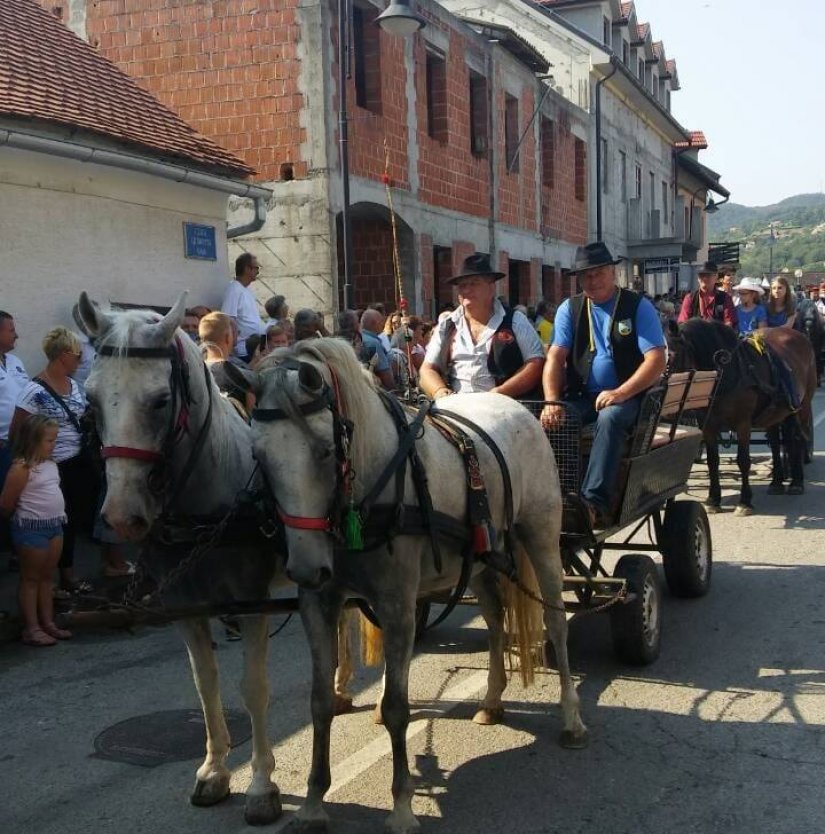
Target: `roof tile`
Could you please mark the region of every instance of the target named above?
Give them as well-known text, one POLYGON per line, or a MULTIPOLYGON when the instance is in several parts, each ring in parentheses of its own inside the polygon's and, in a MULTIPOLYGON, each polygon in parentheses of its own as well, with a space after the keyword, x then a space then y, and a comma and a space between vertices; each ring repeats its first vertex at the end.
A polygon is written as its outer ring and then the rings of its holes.
POLYGON ((254 172, 245 163, 197 132, 83 40, 78 37, 34 0, 1 0, 0 5, 0 116, 32 119, 82 129, 138 148, 155 156, 177 159, 236 176, 248 176, 254 172))

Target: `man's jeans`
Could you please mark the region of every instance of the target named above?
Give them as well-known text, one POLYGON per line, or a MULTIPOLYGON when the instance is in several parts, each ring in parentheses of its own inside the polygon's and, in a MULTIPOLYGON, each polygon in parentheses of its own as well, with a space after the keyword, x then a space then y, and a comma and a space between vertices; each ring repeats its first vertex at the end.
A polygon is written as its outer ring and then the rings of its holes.
POLYGON ((612 496, 616 490, 620 464, 628 434, 637 421, 641 402, 641 396, 637 396, 623 403, 609 406, 597 412, 594 406, 595 396, 587 395, 568 401, 568 405, 578 413, 584 426, 595 422, 595 432, 588 467, 582 483, 581 494, 583 498, 606 512, 613 505, 612 496))

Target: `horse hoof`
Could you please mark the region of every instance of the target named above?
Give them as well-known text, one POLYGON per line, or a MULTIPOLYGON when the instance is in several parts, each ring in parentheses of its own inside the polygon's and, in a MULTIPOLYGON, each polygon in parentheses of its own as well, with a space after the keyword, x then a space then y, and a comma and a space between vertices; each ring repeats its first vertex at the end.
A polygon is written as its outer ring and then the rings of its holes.
POLYGON ((276 821, 282 815, 282 807, 280 792, 276 788, 264 795, 247 795, 244 814, 245 820, 248 825, 267 825, 276 821))
POLYGON ((739 516, 751 516, 754 512, 752 507, 745 505, 738 505, 734 511, 734 515, 739 516))
POLYGON ((804 494, 805 490, 804 484, 800 483, 791 483, 787 490, 787 495, 799 495, 804 494))
POLYGON ((375 707, 372 714, 372 720, 375 725, 383 725, 384 723, 380 701, 375 707))
POLYGON ((296 816, 289 823, 285 829, 290 834, 325 834, 328 830, 328 819, 324 818, 310 819, 302 819, 296 816))
POLYGON ((229 783, 229 774, 221 774, 207 780, 197 779, 195 787, 190 797, 191 804, 198 807, 208 807, 219 803, 228 797, 230 792, 229 783))
POLYGON ((716 514, 721 512, 721 507, 717 504, 705 504, 705 510, 707 514, 716 514))
POLYGON ((337 694, 335 696, 334 715, 343 715, 352 712, 353 708, 353 701, 351 697, 337 694))
POLYGON ((475 714, 473 718, 474 723, 485 726, 497 725, 501 723, 503 719, 504 713, 503 707, 495 708, 480 708, 475 714))
POLYGON ((785 494, 785 485, 781 482, 772 482, 767 489, 767 493, 770 495, 780 495, 785 494))
POLYGON ((571 730, 563 730, 559 737, 559 743, 562 748, 567 749, 583 749, 589 746, 589 734, 587 730, 577 733, 571 730))
POLYGON ((386 820, 384 824, 384 830, 389 834, 417 834, 420 830, 420 824, 416 818, 410 813, 400 814, 392 813, 386 820))

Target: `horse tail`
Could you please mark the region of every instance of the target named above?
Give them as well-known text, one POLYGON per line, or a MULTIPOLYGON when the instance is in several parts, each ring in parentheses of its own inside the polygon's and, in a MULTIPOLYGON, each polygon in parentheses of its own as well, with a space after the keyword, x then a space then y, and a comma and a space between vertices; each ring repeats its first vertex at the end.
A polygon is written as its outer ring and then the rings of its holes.
POLYGON ((380 665, 384 660, 382 631, 361 613, 359 617, 360 627, 360 643, 361 661, 363 665, 368 667, 380 665))
MULTIPOLYGON (((527 595, 509 580, 501 578, 501 587, 505 618, 504 624, 508 659, 511 673, 517 665, 523 686, 530 686, 534 681, 536 667, 540 668, 546 665, 544 661, 544 629, 543 608, 541 603, 527 595)), ((516 564, 516 574, 520 582, 531 594, 540 599, 541 593, 529 556, 521 543, 515 538, 514 545, 516 564)))

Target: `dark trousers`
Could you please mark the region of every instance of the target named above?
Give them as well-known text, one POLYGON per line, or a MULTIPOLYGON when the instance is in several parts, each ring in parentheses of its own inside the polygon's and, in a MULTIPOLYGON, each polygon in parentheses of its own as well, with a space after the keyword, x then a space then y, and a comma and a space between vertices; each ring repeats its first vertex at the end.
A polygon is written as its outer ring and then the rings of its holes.
POLYGON ((594 407, 595 395, 584 395, 568 402, 576 410, 585 426, 595 421, 595 432, 588 465, 581 487, 581 496, 606 512, 611 508, 613 496, 616 490, 619 470, 627 436, 637 421, 641 402, 641 396, 635 397, 623 403, 609 406, 597 412, 594 407))
POLYGON ((64 528, 63 550, 58 565, 59 569, 69 569, 73 566, 76 537, 79 532, 90 533, 98 498, 99 482, 87 459, 82 454, 58 463, 61 488, 64 496, 67 521, 64 528))

